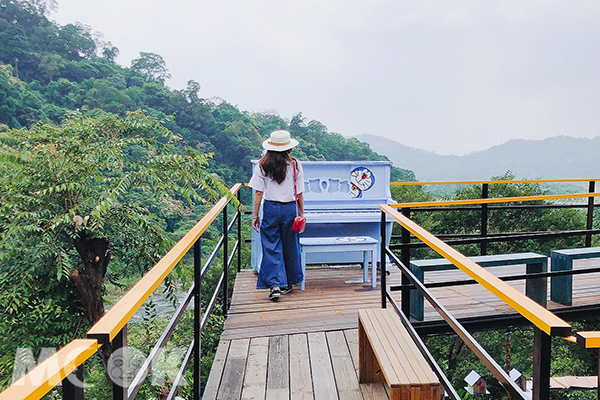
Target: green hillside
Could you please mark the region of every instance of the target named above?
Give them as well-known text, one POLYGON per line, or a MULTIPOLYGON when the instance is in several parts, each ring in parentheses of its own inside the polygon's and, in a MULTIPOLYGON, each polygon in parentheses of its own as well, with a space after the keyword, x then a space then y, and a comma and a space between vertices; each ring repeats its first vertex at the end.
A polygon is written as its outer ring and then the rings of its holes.
POLYGON ((562 136, 548 138, 544 140, 512 140, 485 150, 461 156, 451 155, 439 155, 435 153, 409 147, 389 139, 372 135, 361 135, 356 138, 368 143, 374 151, 387 156, 396 166, 412 170, 419 181, 484 180, 512 171, 516 178, 541 179, 562 179, 593 178, 600 175, 600 165, 597 161, 597 155, 600 151, 600 136, 591 139, 562 136))
MULTIPOLYGON (((317 121, 307 121, 300 112, 288 119, 275 114, 246 112, 225 101, 212 101, 201 97, 201 85, 191 79, 184 90, 174 90, 164 85, 170 76, 165 60, 158 54, 142 52, 131 63, 131 67, 124 67, 113 62, 120 51, 112 43, 99 40, 89 27, 78 24, 59 25, 49 20, 44 2, 0 0, 0 129, 27 127, 38 122, 60 125, 67 114, 76 110, 91 115, 100 110, 123 116, 125 112, 141 109, 152 117, 164 121, 165 126, 182 137, 184 144, 192 147, 203 153, 215 153, 209 169, 217 173, 228 184, 249 179, 251 159, 260 157, 262 140, 274 129, 289 129, 301 144, 294 154, 302 160, 388 160, 385 156, 373 152, 367 144, 329 131, 325 125, 317 121)), ((394 169, 392 179, 412 180, 415 176, 409 171, 394 169)))

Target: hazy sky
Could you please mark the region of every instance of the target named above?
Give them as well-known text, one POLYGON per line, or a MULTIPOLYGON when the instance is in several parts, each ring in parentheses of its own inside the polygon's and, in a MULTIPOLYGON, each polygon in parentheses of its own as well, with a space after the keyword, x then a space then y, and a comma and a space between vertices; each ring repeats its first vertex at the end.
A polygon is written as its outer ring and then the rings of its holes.
POLYGON ((78 21, 101 33, 120 50, 119 63, 128 67, 140 51, 161 54, 173 78, 166 82, 170 88, 183 89, 190 78, 200 83, 202 98, 219 97, 243 110, 276 112, 286 119, 301 111, 308 121, 319 120, 332 131, 348 136, 366 133, 387 137, 409 146, 446 154, 462 154, 487 148, 514 138, 539 139, 558 135, 593 137, 600 135, 600 1, 506 0, 457 1, 349 0, 162 0, 58 0, 58 10, 49 17, 62 25, 78 21))

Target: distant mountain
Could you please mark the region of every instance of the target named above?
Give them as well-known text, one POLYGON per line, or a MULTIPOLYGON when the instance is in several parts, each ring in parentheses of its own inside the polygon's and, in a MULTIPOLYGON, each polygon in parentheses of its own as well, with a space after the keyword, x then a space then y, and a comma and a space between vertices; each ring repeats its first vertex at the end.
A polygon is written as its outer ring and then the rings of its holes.
POLYGON ((487 180, 494 176, 500 176, 510 170, 517 179, 549 179, 600 178, 600 136, 590 139, 561 136, 540 140, 512 140, 484 151, 480 151, 461 156, 449 155, 447 156, 409 147, 389 139, 372 135, 361 135, 356 137, 359 140, 368 143, 375 152, 387 156, 397 167, 412 170, 419 181, 476 180, 487 180))

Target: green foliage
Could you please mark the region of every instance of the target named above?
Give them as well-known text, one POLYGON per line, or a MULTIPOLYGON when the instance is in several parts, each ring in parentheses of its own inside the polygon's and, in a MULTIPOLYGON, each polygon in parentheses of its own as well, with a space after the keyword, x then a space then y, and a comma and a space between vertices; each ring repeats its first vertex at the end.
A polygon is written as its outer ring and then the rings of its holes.
MULTIPOLYGON (((163 84, 170 76, 163 58, 155 53, 141 53, 128 69, 113 63, 119 49, 96 38, 89 28, 78 23, 60 26, 46 17, 53 1, 0 0, 0 185, 0 331, 7 333, 1 337, 0 385, 7 385, 16 346, 58 346, 84 333, 92 319, 103 313, 102 299, 107 290, 124 290, 173 243, 182 236, 210 207, 201 203, 224 192, 223 180, 228 185, 250 179, 250 160, 261 156, 263 140, 275 129, 290 129, 302 144, 293 153, 302 160, 386 160, 361 142, 330 132, 318 120, 305 123, 301 113, 289 120, 272 113, 249 113, 223 101, 200 98, 200 83, 191 80, 184 90, 171 90, 163 84), (81 295, 80 283, 93 269, 100 284, 96 289, 98 297, 93 301, 81 295), (93 258, 82 256, 93 249, 93 258)), ((207 332, 205 363, 209 363, 222 321, 216 318, 207 332)), ((187 256, 170 279, 172 284, 191 281, 187 256)), ((413 172, 392 168, 392 180, 414 180, 413 172)), ((100 363, 91 361, 90 381, 102 382, 100 363)), ((218 228, 210 227, 202 239, 210 242, 219 236, 218 228)), ((95 397, 103 398, 107 388, 99 384, 95 397)), ((247 249, 242 257, 250 258, 247 249)))
POLYGON ((171 77, 166 66, 166 63, 160 55, 154 53, 144 52, 140 52, 140 56, 132 61, 132 70, 136 71, 145 78, 150 81, 154 80, 163 83, 167 79, 171 77))
MULTIPOLYGON (((516 209, 498 210, 493 207, 524 205, 552 205, 552 202, 539 200, 535 201, 496 203, 489 205, 488 216, 488 234, 548 231, 578 230, 585 228, 585 214, 582 210, 553 208, 539 209, 534 208, 523 210, 516 209)), ((481 210, 479 206, 474 206, 472 211, 459 210, 453 211, 418 211, 412 213, 412 219, 434 234, 479 234, 481 229, 481 210)), ((551 250, 561 248, 569 248, 583 245, 581 237, 546 238, 539 240, 512 241, 501 243, 489 243, 487 247, 488 254, 504 254, 518 252, 531 251, 549 255, 551 250)), ((506 184, 489 184, 488 198, 497 198, 539 196, 547 194, 547 190, 538 183, 510 183, 506 184)), ((435 196, 418 186, 392 186, 392 197, 399 202, 418 202, 435 200, 435 196)), ((459 189, 450 197, 457 200, 476 199, 482 196, 481 185, 470 185, 459 189)), ((479 255, 479 245, 463 245, 456 247, 466 255, 479 255)), ((413 258, 439 257, 438 255, 422 250, 416 250, 413 258)), ((492 178, 493 181, 511 181, 516 178, 509 172, 502 176, 492 178)), ((400 235, 400 227, 395 226, 394 234, 400 235)))
MULTIPOLYGON (((105 274, 115 281, 120 275, 139 274, 154 263, 172 244, 165 230, 167 220, 197 204, 222 196, 227 190, 214 175, 206 171, 209 157, 178 145, 179 139, 161 124, 141 112, 134 112, 123 118, 104 113, 93 119, 74 114, 60 127, 38 124, 29 129, 9 130, 0 133, 0 313, 0 329, 3 333, 0 344, 9 356, 2 355, 2 371, 10 373, 10 355, 17 346, 36 348, 59 345, 80 334, 87 325, 83 315, 92 323, 103 314, 102 293, 90 297, 82 287, 99 291, 105 274), (97 243, 106 245, 102 251, 95 249, 97 243)), ((0 377, 1 383, 6 384, 9 377, 3 372, 0 377)))
MULTIPOLYGON (((425 341, 428 348, 456 389, 466 386, 464 379, 473 369, 486 380, 487 387, 491 394, 490 399, 506 399, 506 392, 498 382, 466 345, 455 335, 427 337, 425 341)), ((533 374, 532 366, 533 342, 533 331, 529 327, 516 329, 479 332, 472 334, 477 341, 500 366, 508 370, 515 368, 530 380, 533 374)), ((597 374, 597 360, 595 352, 584 349, 577 345, 559 338, 552 338, 552 353, 551 376, 592 376, 597 374)), ((551 399, 589 399, 591 394, 596 394, 591 392, 552 393, 551 399)), ((574 322, 574 328, 578 330, 585 329, 597 329, 598 321, 591 321, 584 324, 574 322)))
MULTIPOLYGON (((111 44, 96 40, 89 27, 78 24, 60 26, 46 18, 47 6, 45 2, 34 1, 0 0, 0 40, 0 59, 7 76, 0 76, 0 94, 4 100, 0 109, 0 122, 12 128, 30 126, 38 121, 60 123, 70 111, 78 109, 87 114, 95 115, 95 110, 102 110, 123 116, 130 110, 143 109, 154 118, 161 120, 170 115, 175 116, 164 125, 180 135, 183 143, 204 153, 214 153, 215 162, 208 170, 217 173, 228 185, 249 180, 251 171, 250 159, 259 158, 262 151, 261 142, 275 129, 289 129, 301 144, 294 152, 298 158, 308 160, 388 160, 370 149, 369 145, 352 138, 348 139, 339 134, 328 132, 327 127, 318 121, 305 122, 301 112, 287 120, 277 115, 242 111, 225 101, 201 99, 200 95, 201 85, 191 79, 182 91, 168 89, 164 83, 170 76, 164 59, 157 53, 141 52, 128 69, 114 63, 118 49, 111 44), (7 79, 16 80, 17 84, 7 85, 7 79)), ((415 180, 413 172, 393 167, 391 180, 415 180)))
MULTIPOLYGON (((543 231, 573 230, 585 228, 585 217, 581 210, 569 209, 558 209, 496 210, 490 209, 488 216, 488 234, 543 231)), ((522 251, 532 251, 550 255, 551 249, 576 247, 581 242, 581 238, 565 238, 545 239, 541 241, 529 240, 525 242, 521 241, 502 243, 493 243, 487 246, 489 254, 503 254, 522 251)), ((480 210, 472 212, 453 212, 443 213, 439 227, 443 227, 444 231, 439 233, 479 233, 481 217, 480 210)), ((546 194, 546 190, 538 183, 489 184, 488 197, 492 198, 538 196, 546 194)), ((481 187, 477 184, 458 190, 455 195, 454 199, 472 199, 481 197, 481 187)), ((536 201, 502 203, 494 204, 489 206, 524 205, 547 205, 552 203, 540 200, 536 201)), ((505 181, 515 180, 514 176, 510 172, 502 176, 492 178, 492 180, 505 181)), ((477 248, 472 248, 471 252, 476 252, 477 248)))

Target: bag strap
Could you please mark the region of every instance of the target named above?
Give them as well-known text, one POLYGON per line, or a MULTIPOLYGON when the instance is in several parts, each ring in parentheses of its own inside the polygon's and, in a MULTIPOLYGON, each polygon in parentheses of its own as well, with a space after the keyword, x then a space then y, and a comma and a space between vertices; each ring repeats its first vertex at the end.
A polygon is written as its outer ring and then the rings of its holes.
POLYGON ((300 215, 299 214, 298 207, 297 188, 296 179, 296 162, 297 161, 293 160, 293 166, 292 164, 293 169, 294 183, 294 193, 296 209, 296 216, 300 215))

